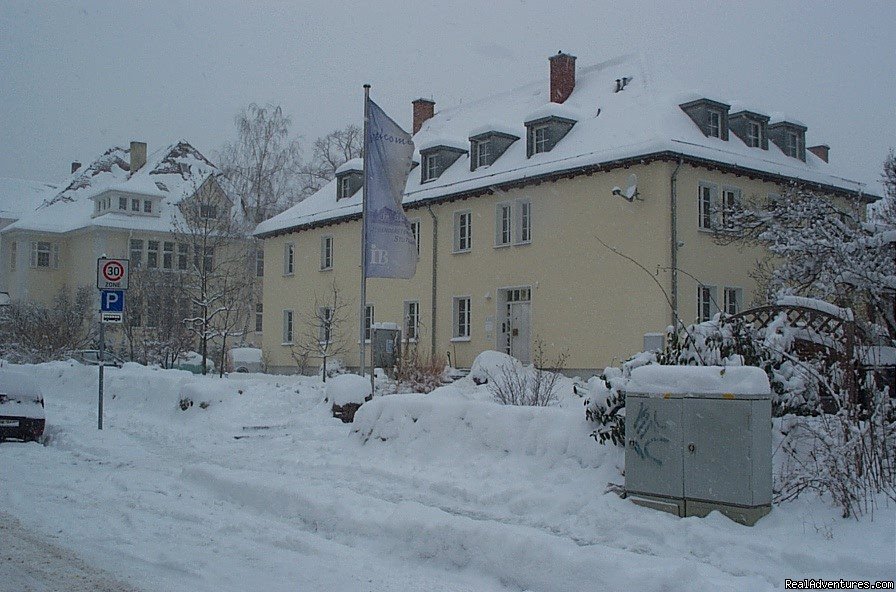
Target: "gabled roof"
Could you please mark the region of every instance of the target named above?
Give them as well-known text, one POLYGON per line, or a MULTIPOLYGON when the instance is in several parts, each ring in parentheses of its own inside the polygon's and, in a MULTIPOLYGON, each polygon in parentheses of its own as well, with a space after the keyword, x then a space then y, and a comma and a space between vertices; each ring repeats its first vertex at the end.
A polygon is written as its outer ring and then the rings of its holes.
POLYGON ((61 184, 63 189, 50 196, 38 210, 23 216, 3 231, 26 230, 61 233, 92 226, 154 231, 169 231, 177 212, 175 205, 192 194, 212 175, 220 176, 220 170, 184 139, 148 155, 146 164, 132 174, 130 170, 130 148, 112 147, 86 166, 82 167, 61 184), (161 198, 160 216, 132 216, 125 213, 109 212, 93 218, 94 204, 91 198, 110 190, 161 198))
POLYGON ((47 199, 52 197, 59 188, 54 185, 42 182, 2 177, 0 177, 0 218, 16 219, 36 209, 47 199))
MULTIPOLYGON (((506 187, 544 181, 562 175, 575 175, 653 159, 674 160, 682 158, 695 164, 722 168, 783 182, 794 179, 845 194, 860 195, 865 184, 849 179, 832 166, 807 151, 806 163, 786 155, 772 143, 767 151, 748 146, 733 133, 727 141, 705 136, 679 105, 702 95, 657 88, 648 77, 641 59, 626 56, 577 70, 575 88, 562 106, 550 103, 547 76, 537 82, 510 91, 437 112, 413 138, 418 150, 434 143, 468 145, 469 137, 492 127, 519 137, 493 164, 470 171, 469 155, 459 159, 436 179, 421 185, 420 174, 410 174, 403 201, 407 205, 478 195, 497 187, 506 187), (526 123, 539 113, 554 114, 561 109, 564 117, 577 121, 567 135, 549 152, 526 156, 526 123), (617 79, 630 78, 623 91, 615 92, 617 79)), ((360 215, 363 190, 337 204, 335 187, 331 183, 290 209, 258 225, 255 235, 264 237, 360 215)), ((749 106, 750 111, 763 112, 759 106, 749 106)))

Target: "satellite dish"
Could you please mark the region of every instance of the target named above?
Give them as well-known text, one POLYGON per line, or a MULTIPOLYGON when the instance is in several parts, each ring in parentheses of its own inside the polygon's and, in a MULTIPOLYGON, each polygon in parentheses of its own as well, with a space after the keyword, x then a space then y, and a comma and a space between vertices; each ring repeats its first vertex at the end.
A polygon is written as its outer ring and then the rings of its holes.
POLYGON ((624 195, 625 199, 630 202, 634 200, 638 196, 637 185, 637 177, 633 172, 629 177, 624 195))

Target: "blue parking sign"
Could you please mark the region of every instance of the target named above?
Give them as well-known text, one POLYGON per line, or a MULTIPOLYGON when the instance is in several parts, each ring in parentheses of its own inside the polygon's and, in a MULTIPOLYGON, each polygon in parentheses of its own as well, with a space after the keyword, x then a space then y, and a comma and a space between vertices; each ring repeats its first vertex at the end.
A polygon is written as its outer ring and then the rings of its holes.
POLYGON ((101 293, 101 307, 100 312, 115 312, 122 313, 124 306, 124 290, 103 290, 101 293))

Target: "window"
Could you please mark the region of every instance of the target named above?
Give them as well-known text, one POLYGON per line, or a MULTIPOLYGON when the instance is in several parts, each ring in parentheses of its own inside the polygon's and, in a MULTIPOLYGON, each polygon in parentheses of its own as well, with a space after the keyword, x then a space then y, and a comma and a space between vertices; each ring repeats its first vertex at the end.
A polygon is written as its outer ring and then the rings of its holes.
POLYGON ((735 315, 740 311, 742 304, 742 291, 740 288, 730 287, 724 287, 724 312, 729 315, 735 315))
POLYGON ((259 248, 256 252, 256 277, 264 277, 264 252, 263 248, 259 248))
POLYGON ((332 335, 331 333, 332 327, 334 310, 330 307, 324 306, 318 308, 319 332, 318 339, 321 344, 326 344, 330 343, 332 335))
POLYGON ((548 150, 548 126, 544 125, 539 126, 534 126, 530 128, 530 143, 532 147, 532 153, 535 154, 549 151, 548 150))
POLYGON ((162 267, 167 270, 172 270, 174 261, 174 242, 164 242, 163 247, 163 256, 162 267))
POLYGON ((716 186, 711 184, 701 182, 699 186, 698 205, 698 227, 701 229, 710 230, 713 228, 712 219, 712 211, 716 186))
POLYGON ((121 210, 127 210, 127 198, 123 197, 119 197, 118 202, 118 209, 121 210))
POLYGON ((457 339, 470 339, 471 305, 471 297, 455 297, 453 309, 454 313, 454 322, 453 337, 457 339))
POLYGON ((208 204, 200 204, 200 217, 206 219, 216 219, 218 216, 217 206, 208 204))
POLYGON ((293 344, 293 310, 283 310, 283 344, 293 344))
POLYGON ((320 267, 321 270, 330 270, 333 266, 333 236, 323 236, 321 239, 321 244, 320 267))
POLYGON ((697 322, 705 322, 711 320, 717 310, 716 299, 716 286, 698 285, 697 290, 697 322))
POLYGON ((512 240, 512 209, 511 204, 498 204, 496 210, 496 227, 495 246, 505 246, 510 244, 512 240))
POLYGON ((129 248, 130 256, 130 260, 129 264, 135 268, 138 268, 142 266, 143 250, 143 241, 138 239, 131 239, 129 248))
POLYGON ((420 220, 412 220, 411 223, 411 229, 412 233, 416 246, 416 252, 419 260, 420 254, 420 234, 421 224, 420 220))
POLYGON ((709 136, 718 138, 722 138, 721 129, 722 114, 718 111, 710 110, 708 112, 708 126, 709 136))
POLYGON ((471 212, 465 211, 463 212, 455 212, 454 217, 454 252, 467 252, 471 250, 471 212))
POLYGON ((177 269, 183 271, 188 270, 188 256, 189 248, 187 244, 183 243, 179 243, 178 246, 177 269))
POLYGON ((370 341, 372 333, 372 326, 374 323, 374 305, 367 304, 365 308, 364 321, 364 335, 365 341, 370 341))
POLYGON ((143 205, 143 211, 146 213, 152 213, 152 201, 148 200, 144 200, 143 205))
POLYGON ((732 224, 731 218, 739 206, 740 202, 741 191, 736 188, 727 187, 722 189, 722 204, 721 219, 722 227, 726 229, 732 229, 732 224))
POLYGON ((263 321, 263 305, 261 302, 257 302, 255 308, 255 333, 262 333, 263 321))
POLYGON ((405 301, 404 306, 404 318, 405 324, 404 329, 406 340, 417 340, 419 333, 419 301, 405 301))
POLYGON ((159 258, 159 241, 149 240, 147 243, 147 268, 152 269, 158 268, 159 258))
POLYGON ((284 262, 283 275, 292 275, 294 272, 294 243, 288 243, 284 245, 284 262))
POLYGON ((438 163, 438 154, 431 154, 424 157, 423 179, 421 180, 424 182, 430 181, 435 179, 439 176, 438 163))
POLYGON ((474 150, 474 168, 491 165, 491 140, 479 140, 474 142, 473 146, 474 150))
POLYGON ((785 151, 787 155, 795 158, 799 158, 802 151, 800 145, 800 136, 797 132, 787 131, 785 134, 785 151))
POLYGON ((131 210, 139 213, 141 204, 139 199, 132 199, 131 202, 131 210))
POLYGON ((346 198, 352 196, 351 187, 351 179, 346 175, 339 180, 339 188, 338 199, 346 198))
POLYGON ((17 241, 11 241, 10 246, 10 271, 16 271, 17 246, 17 241))
POLYGON ((45 241, 37 241, 31 243, 32 250, 31 255, 31 268, 58 268, 59 251, 59 247, 58 243, 53 243, 45 241))
POLYGON ((202 251, 198 246, 194 251, 194 266, 198 271, 207 273, 212 271, 214 268, 214 247, 205 247, 202 251), (203 254, 201 262, 199 258, 201 252, 203 254))
POLYGON ((517 244, 527 243, 531 242, 532 231, 531 212, 531 202, 527 201, 517 201, 517 244))
POLYGON ((756 122, 749 122, 747 132, 747 144, 751 147, 762 147, 762 127, 760 123, 756 122))

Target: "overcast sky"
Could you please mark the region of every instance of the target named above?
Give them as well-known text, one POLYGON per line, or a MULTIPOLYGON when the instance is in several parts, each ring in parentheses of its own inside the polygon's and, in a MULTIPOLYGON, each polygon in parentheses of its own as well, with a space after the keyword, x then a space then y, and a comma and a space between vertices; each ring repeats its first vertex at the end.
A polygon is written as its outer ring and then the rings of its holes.
POLYGON ((560 50, 576 55, 580 67, 636 51, 646 58, 653 76, 722 100, 740 100, 765 112, 781 111, 808 125, 807 144, 829 143, 832 161, 851 179, 877 182, 886 153, 896 145, 896 11, 892 0, 822 1, 789 2, 780 0, 685 2, 577 0, 450 1, 417 0, 253 2, 104 2, 72 1, 56 3, 0 0, 0 176, 58 182, 68 174, 71 161, 89 162, 108 147, 142 139, 153 150, 183 137, 210 157, 235 134, 233 116, 250 102, 280 104, 293 120, 294 130, 306 146, 322 134, 350 123, 361 123, 363 83, 370 82, 374 99, 403 126, 410 128, 411 100, 421 96, 436 100, 436 110, 537 80, 548 81, 548 56, 560 50))

